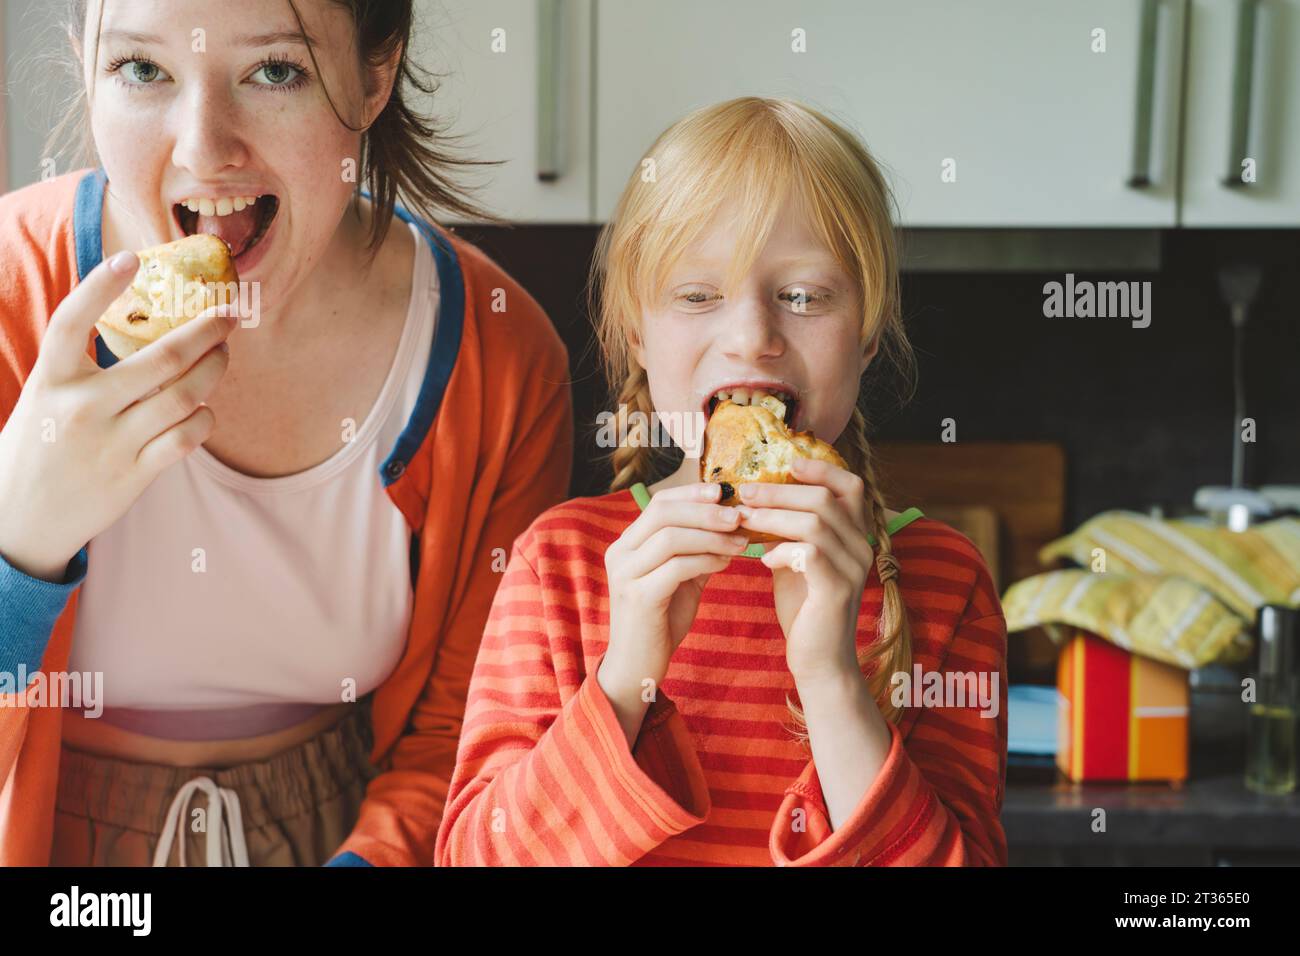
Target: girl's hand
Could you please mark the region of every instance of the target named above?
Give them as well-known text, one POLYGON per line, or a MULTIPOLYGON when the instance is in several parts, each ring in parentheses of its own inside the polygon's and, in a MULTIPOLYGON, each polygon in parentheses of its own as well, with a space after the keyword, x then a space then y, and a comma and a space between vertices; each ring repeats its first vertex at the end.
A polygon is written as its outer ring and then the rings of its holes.
POLYGON ((32 577, 62 582, 68 563, 85 544, 119 519, 163 469, 193 451, 210 436, 215 419, 204 402, 227 370, 228 354, 223 345, 238 319, 235 305, 212 309, 108 369, 102 371, 86 353, 90 332, 98 318, 129 284, 140 263, 135 254, 120 253, 98 267, 60 303, 50 321, 35 364, 0 435, 0 552, 11 565, 32 577))
POLYGON ((642 700, 643 681, 650 679, 656 688, 666 674, 671 655, 685 638, 697 612, 702 591, 710 575, 721 570, 747 546, 747 535, 738 532, 738 509, 718 505, 720 485, 697 483, 663 490, 654 495, 646 509, 606 551, 605 564, 609 590, 609 643, 597 679, 614 706, 632 744, 649 701, 642 700))
POLYGON ((826 462, 796 458, 792 470, 802 484, 743 484, 737 489, 742 499, 742 528, 777 534, 790 540, 768 549, 761 560, 773 571, 774 600, 779 622, 787 638, 787 664, 798 685, 806 685, 820 681, 841 681, 846 677, 862 677, 856 654, 857 620, 874 553, 867 539, 867 509, 861 477, 826 462))
POLYGON ((739 516, 734 508, 717 505, 720 485, 699 483, 664 490, 653 496, 645 510, 606 551, 605 563, 610 595, 610 637, 606 659, 614 658, 658 682, 666 672, 670 656, 687 634, 697 612, 700 596, 710 574, 721 570, 747 546, 747 535, 738 532, 739 516))

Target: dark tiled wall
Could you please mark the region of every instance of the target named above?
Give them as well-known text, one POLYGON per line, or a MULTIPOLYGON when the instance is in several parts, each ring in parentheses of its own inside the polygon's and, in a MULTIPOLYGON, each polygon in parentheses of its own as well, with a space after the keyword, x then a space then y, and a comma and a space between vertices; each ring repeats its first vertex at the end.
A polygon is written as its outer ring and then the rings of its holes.
MULTIPOLYGON (((938 441, 941 419, 956 419, 958 440, 1052 440, 1065 446, 1067 459, 1067 529, 1105 508, 1145 509, 1158 502, 1172 515, 1189 508, 1196 487, 1230 483, 1233 431, 1232 331, 1215 274, 1222 263, 1252 260, 1265 266, 1265 278, 1246 330, 1247 411, 1258 423, 1258 443, 1247 450, 1247 484, 1300 483, 1300 230, 1178 230, 1162 234, 1161 268, 1155 273, 1076 274, 1076 279, 1152 281, 1151 326, 1135 330, 1126 319, 1049 319, 1042 316, 1044 282, 1064 280, 1063 273, 906 273, 903 282, 904 315, 918 362, 918 386, 912 401, 900 410, 887 393, 869 392, 876 438, 938 441)), ((609 407, 585 305, 587 271, 598 231, 592 227, 531 227, 458 229, 502 264, 545 307, 570 349, 578 430, 573 485, 574 494, 602 493, 610 477, 594 441, 595 413, 609 407)))

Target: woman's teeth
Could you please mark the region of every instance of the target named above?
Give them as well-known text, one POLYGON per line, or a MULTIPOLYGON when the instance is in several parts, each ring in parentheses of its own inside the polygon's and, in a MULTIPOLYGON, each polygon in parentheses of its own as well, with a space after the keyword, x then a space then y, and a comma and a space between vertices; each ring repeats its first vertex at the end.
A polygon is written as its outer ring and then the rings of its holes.
POLYGON ((273 194, 236 197, 190 197, 178 203, 174 208, 175 218, 185 236, 201 233, 216 235, 230 247, 232 254, 237 258, 258 244, 270 229, 279 209, 279 199, 273 194))
POLYGON ((215 216, 222 217, 241 211, 248 207, 255 205, 259 197, 255 196, 213 199, 207 198, 191 198, 183 200, 180 204, 190 211, 209 217, 215 216))

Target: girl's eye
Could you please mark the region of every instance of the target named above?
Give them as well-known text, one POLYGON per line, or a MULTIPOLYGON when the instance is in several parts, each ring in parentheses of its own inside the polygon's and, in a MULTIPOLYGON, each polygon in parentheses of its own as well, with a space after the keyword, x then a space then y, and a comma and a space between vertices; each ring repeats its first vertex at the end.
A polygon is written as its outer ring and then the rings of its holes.
POLYGON ((696 307, 706 305, 721 298, 716 292, 699 288, 682 290, 675 295, 676 301, 684 305, 696 307))
POLYGON ((306 79, 306 72, 304 68, 284 60, 267 60, 260 64, 253 77, 261 75, 265 78, 265 82, 259 82, 254 85, 261 85, 281 90, 298 88, 306 79))
POLYGON ((778 299, 789 302, 794 312, 805 312, 824 305, 828 296, 813 289, 796 286, 778 293, 778 299))

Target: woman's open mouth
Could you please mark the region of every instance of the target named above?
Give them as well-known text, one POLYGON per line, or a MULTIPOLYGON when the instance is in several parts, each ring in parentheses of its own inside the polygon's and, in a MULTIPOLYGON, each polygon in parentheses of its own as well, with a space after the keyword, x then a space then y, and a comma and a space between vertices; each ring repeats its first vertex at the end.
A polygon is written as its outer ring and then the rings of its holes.
POLYGON ((173 216, 185 236, 203 233, 218 236, 230 247, 232 256, 237 259, 255 247, 267 233, 278 212, 279 202, 276 196, 269 194, 253 197, 212 199, 195 197, 173 205, 173 216))

